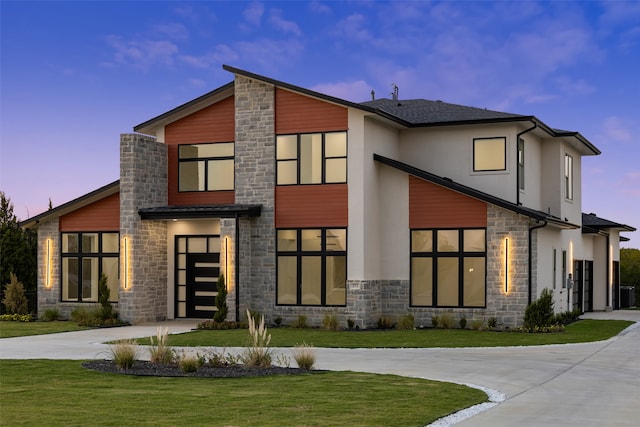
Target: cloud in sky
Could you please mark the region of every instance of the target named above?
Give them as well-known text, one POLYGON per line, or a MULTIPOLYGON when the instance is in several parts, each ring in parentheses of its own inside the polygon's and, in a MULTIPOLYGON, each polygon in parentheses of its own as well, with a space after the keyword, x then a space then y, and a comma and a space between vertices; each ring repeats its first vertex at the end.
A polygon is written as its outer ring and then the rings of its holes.
MULTIPOLYGON (((109 146, 121 131, 226 83, 232 78, 220 65, 227 64, 356 102, 369 100, 372 88, 377 98, 390 96, 392 82, 399 86, 401 99, 424 98, 536 116, 552 126, 580 131, 604 152, 602 156, 584 159, 585 188, 596 188, 602 193, 585 198, 585 210, 614 203, 598 201, 627 181, 637 186, 637 143, 640 90, 640 1, 568 2, 514 2, 388 1, 324 2, 315 0, 308 2, 227 1, 209 2, 144 2, 3 2, 2 33, 3 46, 2 103, 11 107, 2 110, 2 139, 33 147, 29 159, 38 170, 50 168, 45 148, 37 149, 38 142, 60 136, 61 144, 68 146, 69 133, 62 127, 71 126, 76 134, 92 134, 95 146, 109 146), (30 124, 35 115, 47 120, 47 137, 37 134, 30 124), (111 132, 95 133, 96 122, 111 132), (80 122, 93 125, 82 130, 80 122), (136 102, 122 102, 130 97, 136 102)), ((50 171, 43 190, 60 203, 70 198, 53 193, 72 184, 72 180, 56 183, 58 176, 50 171)), ((15 162, 2 146, 3 176, 15 162)), ((19 194, 35 194, 40 189, 20 190, 19 194)), ((77 166, 61 164, 58 168, 73 171, 77 166)), ((82 159, 73 145, 74 158, 82 159)), ((111 167, 117 177, 117 161, 111 167)), ((75 187, 71 197, 82 193, 75 187)), ((29 203, 15 200, 18 207, 29 203)))

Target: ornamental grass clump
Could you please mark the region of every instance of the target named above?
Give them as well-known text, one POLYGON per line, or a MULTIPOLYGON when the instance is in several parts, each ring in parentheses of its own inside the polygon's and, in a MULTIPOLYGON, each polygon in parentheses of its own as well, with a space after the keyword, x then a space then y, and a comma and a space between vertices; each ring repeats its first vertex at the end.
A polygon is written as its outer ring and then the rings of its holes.
POLYGON ((256 320, 251 314, 249 310, 247 310, 248 325, 250 344, 245 350, 241 358, 245 366, 250 367, 270 367, 272 362, 272 356, 271 351, 268 347, 271 339, 271 335, 267 333, 264 316, 260 316, 260 322, 256 327, 256 320))
POLYGON ((131 339, 118 341, 110 346, 109 349, 114 364, 121 369, 126 370, 132 368, 138 357, 138 346, 135 340, 131 339))
POLYGON ((332 314, 326 314, 323 319, 323 325, 324 329, 334 331, 338 330, 338 321, 336 315, 332 314))
POLYGON ((314 348, 306 343, 296 345, 292 350, 293 357, 297 364, 298 368, 308 370, 312 370, 316 360, 316 354, 314 348))
POLYGON ((153 337, 150 337, 150 345, 149 349, 150 355, 150 361, 153 363, 163 365, 171 365, 175 360, 175 354, 172 348, 168 344, 168 328, 164 328, 158 327, 155 342, 153 337))
POLYGON ((397 325, 397 329, 402 330, 411 330, 415 328, 415 319, 413 315, 414 314, 409 313, 407 314, 402 316, 399 320, 397 325))
POLYGON ((204 363, 204 358, 196 353, 196 355, 190 354, 186 354, 184 351, 179 358, 178 365, 182 372, 187 373, 192 373, 197 371, 199 367, 201 367, 204 363))

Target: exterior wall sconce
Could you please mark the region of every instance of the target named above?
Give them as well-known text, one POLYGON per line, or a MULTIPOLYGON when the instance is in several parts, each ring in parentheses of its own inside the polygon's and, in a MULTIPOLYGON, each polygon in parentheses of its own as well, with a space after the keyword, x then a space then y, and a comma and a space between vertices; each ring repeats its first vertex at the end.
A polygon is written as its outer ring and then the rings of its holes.
POLYGON ((51 239, 47 239, 46 244, 47 242, 46 251, 46 268, 45 275, 46 273, 45 282, 45 287, 50 289, 51 285, 51 239))
POLYGON ((225 287, 228 291, 229 287, 229 260, 228 243, 229 237, 225 236, 224 240, 225 260, 225 287))
POLYGON ((509 239, 505 237, 505 293, 508 294, 508 287, 509 267, 509 239))
POLYGON ((128 278, 129 280, 128 273, 129 268, 128 251, 128 239, 124 236, 123 242, 124 246, 123 250, 124 254, 124 261, 123 259, 124 269, 123 274, 124 282, 123 286, 125 290, 126 289, 128 288, 128 278))

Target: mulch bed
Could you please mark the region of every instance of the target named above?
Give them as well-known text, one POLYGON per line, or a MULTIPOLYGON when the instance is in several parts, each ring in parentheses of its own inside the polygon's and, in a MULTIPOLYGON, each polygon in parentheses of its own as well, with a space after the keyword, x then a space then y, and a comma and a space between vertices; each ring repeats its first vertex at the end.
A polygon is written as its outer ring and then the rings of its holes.
POLYGON ((321 372, 316 370, 311 371, 298 368, 275 367, 277 366, 265 368, 251 368, 240 365, 236 365, 220 367, 214 367, 206 365, 199 367, 196 372, 186 373, 181 370, 177 365, 162 365, 153 363, 146 361, 136 361, 133 367, 125 370, 120 368, 111 360, 93 360, 82 363, 82 367, 101 372, 140 376, 183 377, 227 378, 248 377, 278 375, 294 375, 321 372))

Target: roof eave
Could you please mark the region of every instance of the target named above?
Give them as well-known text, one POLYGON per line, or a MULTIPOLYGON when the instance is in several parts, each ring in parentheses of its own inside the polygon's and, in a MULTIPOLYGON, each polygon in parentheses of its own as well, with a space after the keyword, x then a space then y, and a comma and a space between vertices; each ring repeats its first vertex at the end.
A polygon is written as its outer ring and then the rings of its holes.
POLYGON ((23 221, 19 223, 19 226, 26 229, 34 227, 41 222, 52 217, 58 217, 79 209, 90 204, 119 192, 119 187, 120 181, 117 180, 113 182, 97 189, 93 191, 47 211, 23 221))
POLYGON ((457 192, 476 199, 502 208, 535 220, 542 221, 553 224, 562 228, 573 229, 580 228, 580 225, 571 223, 548 215, 518 206, 505 200, 455 182, 447 178, 440 177, 402 162, 373 153, 374 160, 412 175, 457 192))

